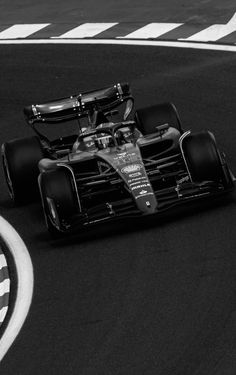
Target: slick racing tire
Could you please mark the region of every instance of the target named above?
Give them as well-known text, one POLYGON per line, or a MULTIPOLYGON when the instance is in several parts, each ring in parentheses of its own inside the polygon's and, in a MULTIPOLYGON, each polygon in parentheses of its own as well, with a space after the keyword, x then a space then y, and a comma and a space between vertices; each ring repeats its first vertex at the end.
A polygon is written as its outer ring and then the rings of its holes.
POLYGON ((41 173, 39 177, 39 184, 44 212, 46 224, 48 229, 52 234, 56 234, 61 231, 68 226, 71 219, 75 214, 80 212, 80 209, 77 196, 72 178, 70 171, 63 167, 54 170, 41 173))
POLYGON ((220 154, 217 147, 214 135, 208 131, 203 131, 196 133, 190 134, 185 137, 182 142, 182 146, 188 168, 191 177, 194 182, 210 181, 219 182, 223 179, 223 171, 220 154))
POLYGON ((175 107, 172 103, 161 103, 163 104, 154 105, 144 108, 137 110, 135 114, 135 120, 138 128, 144 136, 146 135, 154 133, 157 131, 157 127, 164 124, 169 124, 169 126, 174 128, 178 130, 182 134, 183 132, 180 121, 178 113, 175 107))
POLYGON ((15 204, 25 204, 35 200, 35 199, 39 198, 39 192, 37 178, 39 174, 38 163, 44 156, 44 152, 39 139, 36 135, 32 137, 17 139, 7 142, 2 145, 2 157, 4 173, 8 188, 11 198, 15 204))

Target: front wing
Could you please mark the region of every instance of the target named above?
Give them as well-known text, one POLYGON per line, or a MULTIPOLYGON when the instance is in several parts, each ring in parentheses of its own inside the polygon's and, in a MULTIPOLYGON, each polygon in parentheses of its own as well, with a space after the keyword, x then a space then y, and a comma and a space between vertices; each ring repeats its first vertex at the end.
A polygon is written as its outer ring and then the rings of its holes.
MULTIPOLYGON (((104 161, 104 170, 99 176, 79 178, 80 183, 77 183, 76 188, 79 194, 80 200, 81 212, 69 218, 61 223, 59 230, 64 232, 77 230, 76 229, 104 221, 118 219, 125 217, 141 217, 155 214, 159 214, 177 205, 186 204, 199 199, 213 197, 231 191, 234 186, 231 173, 226 164, 223 165, 224 177, 224 181, 218 183, 210 181, 204 181, 200 183, 195 183, 191 181, 188 174, 181 154, 172 155, 163 159, 157 160, 143 161, 138 151, 130 149, 128 153, 132 160, 124 163, 120 162, 119 157, 101 155, 101 166, 104 161), (112 168, 106 167, 105 161, 112 168)), ((78 180, 76 168, 72 168, 74 176, 74 181, 78 180)), ((121 159, 126 157, 121 155, 121 159)))

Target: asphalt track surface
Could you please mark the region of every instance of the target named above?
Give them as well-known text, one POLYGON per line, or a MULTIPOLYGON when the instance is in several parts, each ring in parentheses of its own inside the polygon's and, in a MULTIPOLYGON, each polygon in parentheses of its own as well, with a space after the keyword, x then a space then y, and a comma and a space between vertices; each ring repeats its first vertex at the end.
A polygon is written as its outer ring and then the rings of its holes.
MULTIPOLYGON (((35 271, 35 287, 32 307, 23 329, 1 364, 1 375, 132 374, 182 374, 233 375, 236 371, 236 305, 235 294, 236 286, 235 223, 236 219, 235 200, 225 198, 212 204, 207 203, 180 213, 176 212, 163 220, 149 220, 144 222, 122 223, 97 227, 81 238, 62 240, 52 240, 46 231, 41 208, 38 203, 25 207, 11 207, 1 171, 0 178, 0 199, 1 213, 18 231, 29 249, 35 271)), ((31 135, 31 131, 25 124, 22 112, 24 106, 33 102, 40 102, 121 81, 129 81, 138 107, 158 102, 170 100, 176 104, 185 128, 199 129, 210 128, 215 134, 220 147, 227 152, 232 169, 236 171, 235 143, 236 139, 235 114, 235 73, 236 55, 231 53, 185 50, 172 48, 88 45, 14 46, 0 46, 1 73, 1 118, 0 135, 1 143, 12 138, 31 135)))
POLYGON ((206 23, 226 23, 235 11, 235 3, 231 0, 200 0, 196 1, 192 0, 160 0, 156 1, 150 0, 134 0, 130 1, 124 0, 108 0, 97 0, 95 5, 94 0, 71 0, 64 2, 60 0, 41 0, 40 2, 36 0, 23 0, 19 2, 18 0, 1 0, 0 9, 0 24, 46 22, 63 23, 94 22, 179 22, 186 22, 199 24, 206 23))

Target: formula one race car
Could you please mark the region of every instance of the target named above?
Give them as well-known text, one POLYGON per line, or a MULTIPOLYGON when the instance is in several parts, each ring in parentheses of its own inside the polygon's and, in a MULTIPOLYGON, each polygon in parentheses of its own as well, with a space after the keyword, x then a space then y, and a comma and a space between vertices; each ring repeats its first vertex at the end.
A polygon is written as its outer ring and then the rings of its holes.
POLYGON ((133 100, 128 83, 123 83, 97 90, 83 93, 44 104, 27 106, 24 110, 27 121, 36 132, 36 136, 9 141, 2 145, 3 166, 10 195, 15 203, 26 203, 38 197, 40 192, 47 228, 53 232, 70 232, 90 224, 120 217, 142 216, 161 212, 177 204, 184 203, 204 197, 209 197, 232 190, 234 183, 234 177, 226 163, 224 154, 218 150, 214 136, 210 131, 202 131, 194 133, 189 130, 184 132, 175 106, 170 103, 157 104, 138 110, 133 114, 133 100), (76 120, 77 128, 76 134, 68 135, 51 141, 36 128, 37 123, 56 123, 76 120))

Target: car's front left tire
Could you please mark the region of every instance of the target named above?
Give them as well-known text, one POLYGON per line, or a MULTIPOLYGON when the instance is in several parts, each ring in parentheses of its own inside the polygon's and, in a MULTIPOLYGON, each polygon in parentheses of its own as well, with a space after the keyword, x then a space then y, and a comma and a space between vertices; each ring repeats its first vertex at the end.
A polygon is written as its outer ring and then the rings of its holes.
POLYGON ((176 108, 172 103, 166 102, 168 103, 163 103, 154 105, 137 110, 135 114, 135 119, 137 127, 143 135, 151 134, 157 132, 157 127, 164 124, 168 124, 169 126, 174 128, 178 130, 182 134, 183 132, 179 116, 176 108))
POLYGON ((219 182, 224 180, 224 173, 221 160, 221 156, 216 144, 215 137, 211 132, 207 131, 203 131, 195 133, 190 133, 183 138, 182 143, 182 148, 190 175, 193 182, 197 182, 208 181, 219 182))

